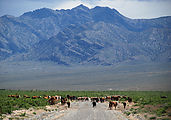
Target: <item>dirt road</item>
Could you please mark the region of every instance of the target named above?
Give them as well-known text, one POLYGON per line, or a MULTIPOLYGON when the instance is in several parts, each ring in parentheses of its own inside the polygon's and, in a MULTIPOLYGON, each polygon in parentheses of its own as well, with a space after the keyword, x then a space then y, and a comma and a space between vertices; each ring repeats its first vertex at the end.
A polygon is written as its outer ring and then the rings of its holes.
POLYGON ((103 103, 97 103, 97 105, 94 109, 92 106, 91 102, 76 102, 78 103, 73 103, 71 108, 72 110, 68 110, 66 114, 62 117, 58 119, 61 120, 70 120, 68 119, 73 120, 126 120, 128 119, 124 117, 123 114, 117 111, 113 110, 109 110, 107 104, 103 103))
POLYGON ((35 117, 30 119, 30 120, 33 119, 53 120, 128 120, 120 111, 114 110, 109 110, 108 108, 108 104, 106 103, 97 103, 97 106, 93 108, 91 102, 74 102, 72 103, 71 104, 71 108, 69 108, 62 110, 58 111, 54 111, 47 113, 43 113, 37 116, 33 116, 35 117))

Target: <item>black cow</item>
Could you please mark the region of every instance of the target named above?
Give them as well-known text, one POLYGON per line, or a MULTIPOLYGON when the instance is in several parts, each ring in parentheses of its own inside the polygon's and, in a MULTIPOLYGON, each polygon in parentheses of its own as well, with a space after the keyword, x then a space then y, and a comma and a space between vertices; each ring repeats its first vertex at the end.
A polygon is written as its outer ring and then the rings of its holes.
POLYGON ((123 102, 124 110, 126 107, 126 102, 123 102))
POLYGON ((132 102, 132 98, 128 97, 128 102, 132 102))
POLYGON ((68 108, 70 108, 70 102, 69 101, 67 102, 68 108))
POLYGON ((96 102, 94 101, 92 103, 94 108, 95 106, 96 108, 96 102))

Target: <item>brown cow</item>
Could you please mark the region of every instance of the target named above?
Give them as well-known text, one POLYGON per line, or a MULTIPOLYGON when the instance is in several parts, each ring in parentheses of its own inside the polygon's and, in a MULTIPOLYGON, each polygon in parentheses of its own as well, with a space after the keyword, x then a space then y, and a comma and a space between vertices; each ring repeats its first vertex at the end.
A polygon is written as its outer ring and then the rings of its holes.
POLYGON ((57 103, 58 99, 57 99, 53 96, 47 101, 52 105, 53 105, 57 103))
POLYGON ((105 100, 105 98, 103 97, 102 98, 101 96, 100 101, 102 104, 105 100))
POLYGON ((30 98, 30 96, 26 95, 23 96, 26 98, 30 98))
POLYGON ((8 97, 19 98, 21 96, 19 95, 8 95, 8 97))
POLYGON ((42 98, 47 99, 51 98, 51 96, 48 96, 46 95, 42 98))
POLYGON ((87 97, 78 97, 77 100, 88 101, 90 99, 87 97))
POLYGON ((62 105, 66 104, 67 100, 67 98, 61 97, 61 103, 62 105))
POLYGON ((115 109, 115 111, 118 104, 116 101, 110 101, 109 104, 110 111, 113 107, 114 105, 115 109))
POLYGON ((90 98, 92 102, 95 101, 98 103, 100 101, 98 97, 92 97, 90 98))
POLYGON ((46 99, 50 99, 49 98, 48 96, 46 96, 42 98, 46 99))
POLYGON ((106 96, 106 99, 107 101, 111 100, 111 96, 106 96))
POLYGON ((11 97, 11 95, 8 95, 8 97, 11 97))
POLYGON ((82 100, 82 97, 78 97, 77 99, 78 101, 82 100))
POLYGON ((32 96, 32 99, 41 98, 41 96, 32 96))
POLYGON ((126 100, 127 98, 127 96, 122 96, 122 98, 126 100))
POLYGON ((119 100, 119 96, 111 96, 111 100, 118 101, 119 100))

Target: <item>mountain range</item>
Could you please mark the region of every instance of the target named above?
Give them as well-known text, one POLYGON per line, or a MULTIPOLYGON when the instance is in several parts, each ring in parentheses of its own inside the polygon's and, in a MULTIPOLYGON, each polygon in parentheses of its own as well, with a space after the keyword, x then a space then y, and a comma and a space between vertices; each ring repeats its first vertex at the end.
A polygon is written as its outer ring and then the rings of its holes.
POLYGON ((111 65, 123 62, 171 62, 171 16, 169 16, 151 19, 131 19, 126 17, 121 14, 116 10, 108 7, 101 7, 97 6, 91 9, 90 9, 82 4, 74 8, 65 10, 54 10, 46 8, 39 9, 29 12, 27 12, 22 15, 18 17, 7 15, 0 17, 0 60, 23 61, 31 60, 36 61, 52 61, 58 64, 63 65, 81 64, 104 65, 111 65))

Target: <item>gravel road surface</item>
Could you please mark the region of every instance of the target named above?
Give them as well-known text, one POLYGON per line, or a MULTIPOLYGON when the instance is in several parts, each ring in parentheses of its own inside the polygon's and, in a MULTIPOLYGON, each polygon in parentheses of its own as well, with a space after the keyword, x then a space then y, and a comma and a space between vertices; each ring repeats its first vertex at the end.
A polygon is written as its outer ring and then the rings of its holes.
POLYGON ((93 108, 91 102, 72 102, 71 104, 71 108, 63 109, 58 111, 54 111, 47 113, 43 113, 39 115, 33 116, 35 117, 28 120, 128 120, 120 111, 116 110, 109 110, 108 108, 108 104, 106 103, 97 103, 97 106, 93 108))

